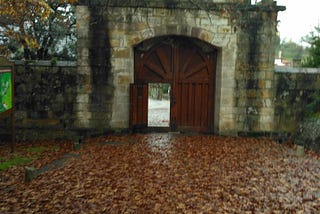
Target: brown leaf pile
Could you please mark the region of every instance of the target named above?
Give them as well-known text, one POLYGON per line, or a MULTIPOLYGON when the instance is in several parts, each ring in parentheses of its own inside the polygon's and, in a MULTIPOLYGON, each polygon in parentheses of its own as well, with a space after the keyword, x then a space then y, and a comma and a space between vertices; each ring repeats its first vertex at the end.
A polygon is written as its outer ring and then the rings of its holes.
POLYGON ((23 183, 23 167, 8 170, 0 173, 1 183, 4 176, 11 178, 16 174, 21 177, 10 184, 11 191, 0 191, 0 213, 150 213, 283 213, 320 213, 320 172, 319 159, 310 157, 297 157, 291 148, 276 143, 267 139, 239 138, 208 136, 192 136, 161 134, 144 135, 112 136, 88 140, 80 150, 76 152, 79 156, 69 159, 62 168, 52 170, 41 175, 30 183, 23 183))

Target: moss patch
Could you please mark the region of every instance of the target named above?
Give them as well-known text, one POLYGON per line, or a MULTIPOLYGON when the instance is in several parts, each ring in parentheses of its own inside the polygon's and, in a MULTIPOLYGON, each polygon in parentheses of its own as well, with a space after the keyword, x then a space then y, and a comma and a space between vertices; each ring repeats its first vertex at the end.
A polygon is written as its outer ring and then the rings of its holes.
POLYGON ((11 159, 0 163, 0 171, 10 168, 12 166, 18 165, 27 164, 34 160, 34 157, 28 157, 16 156, 11 159))
POLYGON ((49 147, 42 146, 38 146, 40 147, 29 147, 24 150, 26 151, 22 153, 24 154, 17 155, 11 158, 1 157, 0 160, 0 171, 5 170, 13 166, 27 164, 31 163, 34 160, 38 158, 43 153, 47 151, 59 151, 61 147, 57 146, 49 147))

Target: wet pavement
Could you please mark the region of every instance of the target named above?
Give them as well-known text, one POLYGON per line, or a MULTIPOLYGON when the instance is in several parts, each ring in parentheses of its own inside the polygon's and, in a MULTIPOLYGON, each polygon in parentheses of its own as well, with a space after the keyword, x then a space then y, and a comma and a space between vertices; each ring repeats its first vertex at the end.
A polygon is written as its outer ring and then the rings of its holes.
POLYGON ((66 162, 62 169, 54 169, 43 174, 28 184, 16 183, 12 192, 4 194, 0 200, 0 213, 7 213, 11 210, 14 213, 48 212, 49 210, 54 213, 119 213, 316 213, 320 208, 320 191, 319 187, 320 171, 319 160, 311 157, 297 157, 292 148, 278 144, 268 139, 224 137, 207 135, 196 135, 164 134, 110 136, 86 140, 80 150, 74 152, 80 158, 72 158, 66 162))

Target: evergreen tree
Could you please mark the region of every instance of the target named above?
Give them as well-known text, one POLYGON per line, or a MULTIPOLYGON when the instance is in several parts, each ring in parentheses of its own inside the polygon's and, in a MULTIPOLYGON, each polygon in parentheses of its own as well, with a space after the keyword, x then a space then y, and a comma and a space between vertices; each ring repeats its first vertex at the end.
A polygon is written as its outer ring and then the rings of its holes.
POLYGON ((315 27, 316 33, 315 32, 311 32, 310 35, 306 36, 304 39, 306 42, 310 44, 309 53, 309 55, 303 63, 302 66, 305 67, 309 67, 320 68, 320 38, 319 33, 320 35, 320 29, 319 27, 315 27))

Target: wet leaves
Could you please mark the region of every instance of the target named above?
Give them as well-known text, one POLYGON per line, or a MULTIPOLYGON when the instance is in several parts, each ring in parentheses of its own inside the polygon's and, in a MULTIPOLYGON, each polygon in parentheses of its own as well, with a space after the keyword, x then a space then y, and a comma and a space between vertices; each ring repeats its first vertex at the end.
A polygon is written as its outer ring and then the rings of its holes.
MULTIPOLYGON (((53 170, 41 175, 36 179, 27 184, 23 183, 23 169, 19 167, 0 173, 1 186, 0 212, 44 212, 49 210, 53 212, 84 213, 92 212, 121 213, 191 213, 195 212, 214 213, 277 213, 290 212, 303 213, 317 213, 320 209, 320 168, 318 159, 310 156, 296 157, 292 149, 266 139, 219 137, 211 136, 193 136, 158 134, 142 135, 112 136, 88 140, 86 144, 78 151, 74 152, 80 155, 76 158, 72 158, 66 162, 63 168, 53 170), (4 177, 8 180, 13 179, 15 174, 22 177, 7 184, 6 188, 11 187, 12 191, 3 191, 4 177), (106 142, 122 142, 116 144, 106 142)), ((35 165, 42 164, 40 159, 35 165)))

